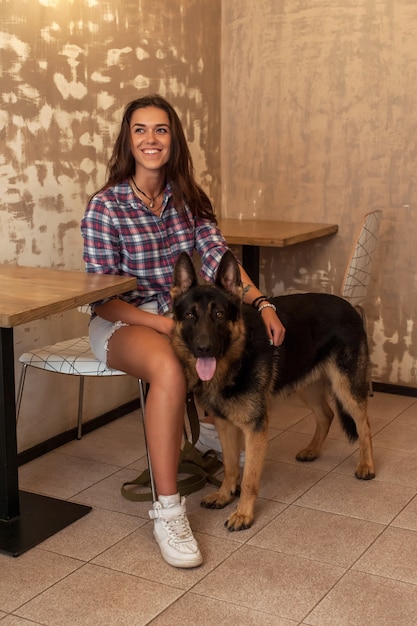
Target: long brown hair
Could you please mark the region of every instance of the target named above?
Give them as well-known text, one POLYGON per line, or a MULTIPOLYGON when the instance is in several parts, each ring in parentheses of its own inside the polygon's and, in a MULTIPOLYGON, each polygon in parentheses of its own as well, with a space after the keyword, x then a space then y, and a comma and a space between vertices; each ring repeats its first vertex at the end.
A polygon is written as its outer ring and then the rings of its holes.
POLYGON ((130 121, 133 114, 139 108, 154 107, 164 110, 167 114, 170 123, 171 133, 171 144, 169 160, 165 166, 165 181, 172 185, 174 205, 179 213, 184 214, 184 207, 186 203, 193 215, 216 222, 213 206, 207 195, 194 179, 194 169, 191 155, 180 119, 171 104, 161 96, 157 94, 151 94, 132 101, 126 106, 118 136, 114 145, 112 154, 107 167, 107 181, 101 190, 111 187, 134 175, 135 171, 135 162, 131 149, 130 121))

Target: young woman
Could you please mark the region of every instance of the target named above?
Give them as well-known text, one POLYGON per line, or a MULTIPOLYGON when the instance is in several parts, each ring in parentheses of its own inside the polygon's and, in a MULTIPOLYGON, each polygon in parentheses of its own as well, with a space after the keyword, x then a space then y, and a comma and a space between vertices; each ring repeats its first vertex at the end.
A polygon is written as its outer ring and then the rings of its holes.
MULTIPOLYGON (((91 346, 96 356, 110 366, 147 381, 150 385, 146 409, 146 434, 158 498, 149 514, 154 521, 154 534, 164 559, 173 566, 186 568, 202 564, 202 556, 187 519, 185 501, 177 491, 177 471, 182 437, 186 388, 183 371, 172 350, 169 339, 174 323, 169 315, 171 279, 174 265, 182 250, 192 255, 196 250, 201 258, 201 273, 204 279, 213 282, 217 267, 228 246, 217 227, 212 204, 200 186, 195 182, 191 156, 180 120, 173 107, 160 95, 149 95, 127 104, 108 167, 107 182, 89 201, 81 226, 84 243, 84 258, 87 272, 130 275, 137 277, 137 289, 122 296, 94 303, 90 329, 91 346)), ((273 308, 267 306, 261 313, 272 343, 278 345, 283 341, 285 331, 273 308)), ((245 302, 251 303, 261 295, 242 268, 245 302)))

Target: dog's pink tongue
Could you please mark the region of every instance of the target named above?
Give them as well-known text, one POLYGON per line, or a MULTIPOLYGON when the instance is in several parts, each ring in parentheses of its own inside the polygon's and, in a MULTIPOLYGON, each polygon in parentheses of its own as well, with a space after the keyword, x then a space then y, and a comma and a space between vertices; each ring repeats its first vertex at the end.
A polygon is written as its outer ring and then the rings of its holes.
POLYGON ((196 370, 199 377, 202 381, 207 381, 211 380, 214 375, 216 368, 216 359, 213 357, 197 358, 196 363, 196 370))

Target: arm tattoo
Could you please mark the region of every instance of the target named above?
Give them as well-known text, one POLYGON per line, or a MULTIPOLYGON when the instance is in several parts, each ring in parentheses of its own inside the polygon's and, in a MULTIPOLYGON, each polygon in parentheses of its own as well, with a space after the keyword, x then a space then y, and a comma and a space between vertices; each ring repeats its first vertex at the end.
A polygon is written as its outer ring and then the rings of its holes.
POLYGON ((242 283, 243 292, 242 293, 242 300, 245 296, 253 286, 249 284, 246 284, 242 283))

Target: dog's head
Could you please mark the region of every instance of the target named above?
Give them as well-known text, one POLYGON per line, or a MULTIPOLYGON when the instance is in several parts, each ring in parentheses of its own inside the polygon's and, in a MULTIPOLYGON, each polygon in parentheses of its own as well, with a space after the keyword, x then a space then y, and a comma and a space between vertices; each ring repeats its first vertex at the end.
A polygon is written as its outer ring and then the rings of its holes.
POLYGON ((240 350, 244 335, 244 327, 241 317, 241 304, 242 290, 239 266, 231 252, 227 251, 220 262, 214 285, 198 284, 196 272, 188 254, 182 252, 174 268, 171 292, 175 325, 172 337, 173 347, 185 368, 186 375, 189 381, 197 375, 200 380, 207 381, 211 380, 215 374, 217 366, 224 357, 234 358, 236 351, 240 350))

